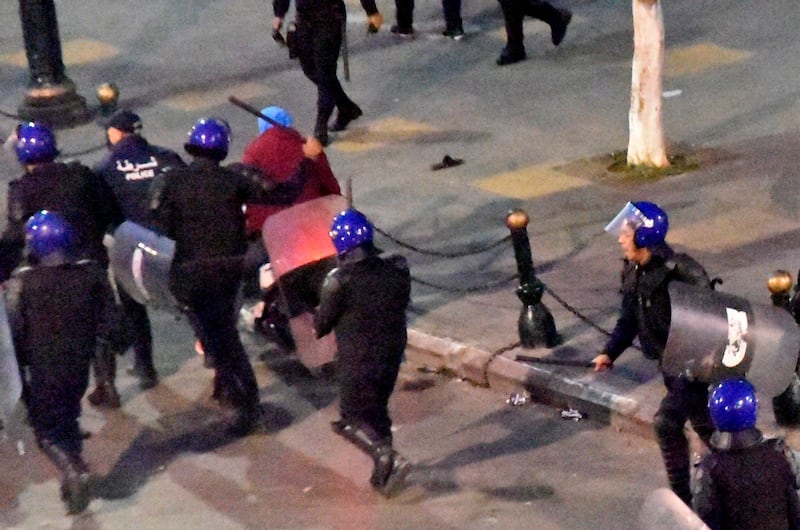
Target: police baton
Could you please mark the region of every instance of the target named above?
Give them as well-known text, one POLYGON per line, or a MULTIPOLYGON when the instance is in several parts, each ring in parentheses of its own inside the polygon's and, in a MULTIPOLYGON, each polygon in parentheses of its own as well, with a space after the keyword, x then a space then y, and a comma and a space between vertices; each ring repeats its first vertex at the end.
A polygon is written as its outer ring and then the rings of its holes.
POLYGON ((516 355, 516 360, 536 364, 545 364, 586 368, 594 367, 594 363, 592 361, 569 359, 543 358, 521 355, 516 355))
POLYGON ((254 107, 240 100, 234 96, 229 96, 228 101, 233 104, 254 115, 265 120, 267 122, 274 126, 277 126, 282 128, 286 128, 284 125, 278 122, 267 116, 260 111, 254 107))

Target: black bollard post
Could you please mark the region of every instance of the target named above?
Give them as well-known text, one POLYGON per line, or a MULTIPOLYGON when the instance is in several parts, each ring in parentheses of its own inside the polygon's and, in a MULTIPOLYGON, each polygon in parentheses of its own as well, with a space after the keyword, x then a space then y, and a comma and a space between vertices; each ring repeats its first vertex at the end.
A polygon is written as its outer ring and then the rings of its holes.
POLYGON ((506 225, 510 231, 521 283, 515 292, 523 304, 518 323, 521 345, 530 348, 541 346, 553 347, 560 343, 560 338, 557 333, 553 317, 541 301, 544 290, 544 284, 536 277, 527 230, 529 219, 527 214, 523 210, 514 208, 507 214, 506 225))
POLYGON ((40 121, 54 127, 67 127, 87 122, 90 118, 85 99, 76 93, 75 84, 66 76, 63 60, 54 0, 19 0, 20 11, 25 47, 30 73, 30 79, 23 103, 18 107, 18 114, 25 121, 40 121))
MULTIPOLYGON (((779 425, 800 425, 800 379, 797 374, 800 370, 800 359, 798 359, 795 376, 786 390, 772 399, 774 417, 779 425)), ((790 293, 793 283, 793 279, 790 272, 783 270, 775 270, 767 280, 767 285, 773 305, 784 309, 794 316, 798 322, 798 316, 793 309, 792 298, 790 293)))

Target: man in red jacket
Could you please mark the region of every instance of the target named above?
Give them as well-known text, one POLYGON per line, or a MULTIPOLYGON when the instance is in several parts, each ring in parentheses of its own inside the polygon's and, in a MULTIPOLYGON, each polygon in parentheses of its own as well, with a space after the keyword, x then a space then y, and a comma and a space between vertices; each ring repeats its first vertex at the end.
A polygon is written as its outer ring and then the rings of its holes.
MULTIPOLYGON (((279 125, 274 125, 259 117, 259 135, 245 149, 242 159, 243 164, 261 169, 265 174, 269 174, 277 184, 289 178, 304 157, 302 148, 305 138, 296 130, 292 128, 293 118, 289 112, 277 106, 263 108, 262 113, 279 125)), ((317 158, 314 164, 314 170, 294 204, 300 203, 323 196, 333 194, 342 194, 339 184, 334 176, 324 151, 317 158)), ((247 204, 247 232, 249 237, 256 236, 260 242, 262 226, 267 217, 293 205, 279 205, 247 204)))
MULTIPOLYGON (((260 296, 260 302, 248 310, 251 314, 246 320, 255 319, 253 325, 285 350, 292 350, 294 346, 285 315, 277 309, 278 291, 275 285, 261 292, 257 283, 259 279, 258 269, 270 260, 261 238, 262 226, 268 217, 294 205, 324 196, 341 193, 340 185, 333 174, 324 151, 315 159, 312 172, 296 200, 288 205, 247 204, 246 224, 249 246, 245 262, 245 293, 249 296, 260 296)), ((289 112, 277 106, 268 106, 260 112, 272 121, 258 118, 259 134, 244 150, 242 163, 259 169, 278 184, 288 179, 304 158, 303 149, 305 138, 292 127, 293 119, 289 112)))

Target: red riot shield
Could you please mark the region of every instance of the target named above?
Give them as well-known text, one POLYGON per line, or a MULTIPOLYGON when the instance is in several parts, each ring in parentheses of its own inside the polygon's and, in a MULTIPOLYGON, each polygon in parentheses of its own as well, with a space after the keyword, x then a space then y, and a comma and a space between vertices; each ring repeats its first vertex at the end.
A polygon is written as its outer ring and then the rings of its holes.
POLYGON ((312 369, 333 361, 336 350, 334 333, 317 340, 315 336, 311 311, 318 304, 321 286, 326 274, 335 266, 335 249, 330 239, 329 232, 333 218, 348 207, 346 199, 339 195, 329 195, 298 204, 268 217, 262 228, 263 239, 279 289, 289 311, 289 325, 295 342, 297 355, 303 365, 312 369))
POLYGON ((753 304, 742 298, 712 290, 702 289, 680 282, 670 282, 671 320, 669 335, 662 357, 662 369, 669 375, 685 375, 700 382, 715 383, 728 377, 746 377, 762 395, 772 397, 782 393, 790 383, 794 375, 800 349, 800 329, 787 311, 771 305, 753 304))

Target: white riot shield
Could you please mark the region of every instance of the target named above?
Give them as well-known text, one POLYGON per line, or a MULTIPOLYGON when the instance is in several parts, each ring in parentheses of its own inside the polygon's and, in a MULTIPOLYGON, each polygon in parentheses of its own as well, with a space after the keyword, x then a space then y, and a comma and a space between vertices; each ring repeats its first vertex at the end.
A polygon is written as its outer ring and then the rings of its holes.
POLYGON ((782 393, 790 383, 794 375, 800 348, 800 330, 788 312, 774 306, 750 303, 745 299, 716 291, 698 288, 681 282, 670 282, 671 322, 667 343, 662 356, 662 370, 671 375, 684 375, 702 382, 715 383, 725 378, 737 376, 747 378, 763 396, 772 397, 782 393))
POLYGON ((6 310, 4 298, 0 295, 0 421, 5 423, 14 410, 22 392, 22 384, 6 310))
POLYGON ((313 320, 310 311, 319 303, 319 293, 325 276, 335 265, 335 249, 328 234, 334 216, 348 207, 346 199, 338 195, 330 195, 301 203, 279 212, 267 218, 262 229, 263 240, 270 259, 273 272, 289 311, 289 326, 296 345, 296 352, 302 364, 308 368, 316 368, 333 360, 336 352, 335 337, 333 333, 317 340, 313 328, 313 320))
POLYGON ((125 290, 133 299, 142 304, 169 309, 174 309, 179 306, 169 289, 169 274, 174 254, 174 241, 130 221, 126 221, 119 226, 114 234, 114 243, 109 253, 111 266, 117 285, 125 290))

